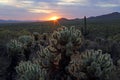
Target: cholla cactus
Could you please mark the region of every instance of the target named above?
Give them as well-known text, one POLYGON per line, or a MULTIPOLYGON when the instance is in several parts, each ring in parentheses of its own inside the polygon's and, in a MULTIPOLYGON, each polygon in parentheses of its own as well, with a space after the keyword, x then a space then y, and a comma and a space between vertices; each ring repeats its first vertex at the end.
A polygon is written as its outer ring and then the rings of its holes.
POLYGON ((73 27, 72 27, 69 29, 65 27, 58 29, 57 31, 53 33, 52 37, 50 39, 50 46, 49 46, 43 50, 39 52, 38 53, 39 58, 34 61, 38 63, 44 68, 47 69, 49 74, 48 74, 51 80, 56 79, 58 79, 58 75, 60 79, 66 79, 65 76, 66 78, 66 73, 65 69, 69 63, 70 61, 70 57, 73 53, 74 54, 78 53, 77 49, 79 49, 79 47, 80 47, 82 43, 82 39, 81 32, 73 27))
POLYGON ((45 78, 46 70, 42 69, 41 68, 38 64, 35 64, 29 61, 27 62, 22 62, 19 64, 20 65, 16 67, 16 71, 18 75, 18 80, 45 80, 45 78))
POLYGON ((35 42, 36 41, 40 40, 39 39, 39 33, 38 32, 34 32, 33 34, 35 42))
POLYGON ((47 69, 47 70, 51 68, 55 68, 54 69, 58 67, 59 62, 61 59, 61 54, 57 55, 52 53, 46 48, 44 50, 41 46, 41 51, 37 51, 37 57, 34 59, 33 57, 33 62, 40 65, 41 67, 47 69))
POLYGON ((24 35, 25 36, 20 36, 18 40, 22 43, 24 48, 23 47, 24 51, 24 54, 26 58, 26 60, 29 60, 29 57, 31 53, 31 49, 33 41, 33 37, 32 36, 24 35))
MULTIPOLYGON (((42 67, 41 68, 46 70, 47 72, 47 76, 48 80, 55 80, 53 79, 58 80, 56 79, 55 79, 57 74, 59 74, 59 70, 61 70, 62 66, 59 64, 61 59, 61 54, 57 55, 53 53, 51 53, 46 47, 45 49, 41 49, 43 50, 37 52, 37 58, 36 58, 32 60, 34 62, 32 63, 38 64, 42 67)), ((62 75, 61 78, 63 77, 62 75)), ((63 74, 64 76, 64 73, 63 74)))
POLYGON ((19 41, 25 45, 27 45, 32 44, 33 40, 34 39, 30 36, 26 35, 22 36, 21 35, 18 39, 19 41))
POLYGON ((77 49, 79 49, 82 43, 82 37, 81 32, 77 29, 74 28, 76 27, 70 27, 69 29, 65 27, 61 27, 63 28, 60 28, 52 34, 52 36, 50 40, 50 46, 48 46, 48 50, 56 56, 55 59, 56 60, 55 63, 58 67, 59 65, 59 68, 65 68, 68 64, 70 60, 70 56, 73 54, 74 54, 78 53, 77 49))
POLYGON ((61 27, 63 28, 60 28, 52 34, 52 36, 50 40, 50 46, 48 46, 49 51, 55 55, 54 61, 54 65, 56 69, 56 70, 58 73, 55 72, 54 76, 55 74, 57 77, 57 78, 55 76, 55 79, 58 79, 58 75, 60 80, 61 79, 67 80, 66 79, 66 74, 68 78, 68 76, 66 71, 66 68, 68 65, 70 61, 70 57, 71 55, 79 53, 78 50, 80 47, 82 43, 82 39, 81 30, 80 32, 77 28, 76 30, 75 27, 70 27, 69 29, 65 27, 61 27))
POLYGON ((47 40, 48 34, 47 33, 43 33, 41 36, 42 41, 43 40, 47 40))
POLYGON ((20 41, 15 40, 11 40, 7 45, 7 49, 10 54, 10 56, 14 56, 15 55, 23 52, 23 48, 22 43, 18 42, 20 41))
POLYGON ((41 51, 37 51, 36 54, 37 52, 37 57, 34 59, 33 60, 34 63, 38 64, 43 68, 49 68, 52 62, 53 62, 54 56, 53 54, 52 56, 52 52, 51 54, 47 48, 44 49, 41 47, 42 48, 41 51))
POLYGON ((62 54, 68 55, 66 56, 73 54, 71 53, 76 53, 77 49, 80 48, 80 47, 82 43, 82 37, 81 32, 73 27, 72 27, 69 29, 65 27, 61 28, 54 32, 51 39, 50 40, 50 45, 48 49, 53 53, 62 54))
POLYGON ((19 79, 17 80, 46 80, 45 77, 48 80, 105 80, 109 78, 109 74, 111 71, 113 67, 113 64, 112 59, 111 59, 109 54, 102 54, 102 51, 100 50, 96 51, 92 50, 89 50, 85 52, 80 54, 78 50, 81 47, 82 43, 82 37, 81 32, 73 27, 68 28, 64 27, 60 28, 53 33, 51 38, 50 39, 50 45, 44 48, 43 46, 39 46, 38 36, 39 36, 38 34, 34 36, 35 40, 35 46, 39 47, 41 49, 35 49, 37 56, 33 58, 34 59, 30 62, 31 61, 25 62, 21 62, 17 68, 16 66, 17 73, 19 74, 18 77, 19 79))
POLYGON ((48 38, 48 34, 47 33, 43 33, 40 38, 40 44, 45 47, 48 46, 49 43, 47 42, 49 41, 48 38))
POLYGON ((92 80, 107 80, 109 78, 109 74, 110 74, 114 66, 113 65, 112 59, 111 58, 109 54, 102 54, 102 51, 100 50, 96 51, 92 50, 90 50, 86 51, 85 53, 83 53, 80 55, 77 54, 77 55, 71 58, 72 59, 68 67, 68 69, 71 75, 72 75, 78 79, 78 80, 82 79, 80 78, 87 80, 85 79, 92 80))
POLYGON ((18 63, 22 60, 24 60, 23 50, 23 46, 22 43, 18 42, 20 41, 15 40, 11 40, 7 45, 7 48, 8 54, 10 58, 11 63, 10 64, 8 68, 9 69, 8 74, 10 75, 10 79, 14 79, 13 78, 14 75, 13 75, 15 72, 15 68, 17 64, 18 66, 18 63), (11 76, 12 76, 12 77, 11 78, 11 76))

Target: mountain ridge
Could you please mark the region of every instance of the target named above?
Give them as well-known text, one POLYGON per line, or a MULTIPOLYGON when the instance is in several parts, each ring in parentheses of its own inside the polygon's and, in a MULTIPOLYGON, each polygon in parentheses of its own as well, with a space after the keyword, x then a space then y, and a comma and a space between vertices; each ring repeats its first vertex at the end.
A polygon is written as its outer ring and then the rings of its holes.
MULTIPOLYGON (((112 13, 100 15, 98 16, 88 17, 87 19, 90 21, 107 21, 116 20, 120 20, 120 12, 112 12, 112 13)), ((31 20, 27 21, 17 20, 6 20, 0 19, 0 23, 14 23, 27 22, 47 22, 45 21, 35 21, 31 20)), ((83 18, 67 19, 68 18, 62 18, 58 19, 58 21, 63 22, 76 21, 77 22, 83 20, 83 18)))
POLYGON ((96 19, 94 18, 101 19, 99 18, 103 19, 107 19, 109 18, 113 19, 111 18, 115 19, 120 18, 120 13, 118 12, 114 12, 112 13, 106 14, 98 16, 92 17, 87 18, 90 19, 96 19))

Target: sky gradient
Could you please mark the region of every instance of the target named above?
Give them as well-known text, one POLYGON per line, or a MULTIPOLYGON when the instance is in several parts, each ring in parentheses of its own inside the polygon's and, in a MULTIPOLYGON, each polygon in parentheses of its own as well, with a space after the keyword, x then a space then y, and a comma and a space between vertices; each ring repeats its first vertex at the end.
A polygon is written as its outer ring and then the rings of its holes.
POLYGON ((120 0, 0 0, 0 19, 11 20, 47 20, 51 17, 53 16, 57 16, 66 18, 70 19, 77 18, 82 18, 83 16, 87 16, 87 17, 91 16, 95 16, 109 13, 114 12, 120 12, 120 0))

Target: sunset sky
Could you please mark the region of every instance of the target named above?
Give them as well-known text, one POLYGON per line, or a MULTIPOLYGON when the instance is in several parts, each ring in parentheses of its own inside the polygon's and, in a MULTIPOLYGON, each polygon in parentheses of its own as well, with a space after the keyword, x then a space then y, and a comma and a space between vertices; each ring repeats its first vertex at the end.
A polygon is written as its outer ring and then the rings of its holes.
POLYGON ((77 18, 82 18, 83 16, 87 16, 87 17, 91 16, 95 16, 103 14, 105 14, 113 12, 120 12, 120 0, 0 0, 0 19, 13 20, 48 20, 50 17, 55 16, 62 17, 70 19, 77 18))

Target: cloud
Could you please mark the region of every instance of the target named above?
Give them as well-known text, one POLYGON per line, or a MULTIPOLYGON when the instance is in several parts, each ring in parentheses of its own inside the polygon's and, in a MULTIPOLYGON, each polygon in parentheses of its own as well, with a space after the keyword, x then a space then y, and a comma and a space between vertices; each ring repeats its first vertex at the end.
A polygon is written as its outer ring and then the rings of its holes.
POLYGON ((55 12, 54 9, 56 9, 52 7, 54 7, 51 3, 43 2, 37 2, 39 3, 32 4, 31 7, 27 8, 28 11, 32 13, 46 13, 46 14, 55 12))
POLYGON ((109 12, 120 11, 120 0, 113 0, 115 1, 111 0, 0 0, 0 15, 3 19, 3 17, 9 18, 13 18, 17 19, 17 17, 20 19, 24 18, 28 19, 32 19, 32 18, 37 19, 38 17, 36 16, 40 16, 40 18, 57 15, 61 15, 59 16, 64 17, 70 18, 77 17, 81 17, 85 15, 87 16, 92 15, 96 15, 105 13, 109 12), (35 18, 34 17, 35 15, 35 18))
POLYGON ((36 13, 52 13, 54 11, 50 10, 38 9, 28 9, 29 12, 36 13))
POLYGON ((0 4, 4 4, 9 3, 9 0, 2 0, 4 1, 0 1, 0 4))
POLYGON ((34 2, 35 1, 21 1, 23 0, 19 1, 16 0, 16 2, 14 2, 14 6, 20 8, 24 8, 31 7, 34 2))
POLYGON ((105 8, 109 8, 120 7, 120 5, 119 4, 111 3, 99 3, 97 4, 96 5, 96 6, 105 8))
POLYGON ((0 0, 0 5, 12 5, 13 4, 15 0, 0 0))
POLYGON ((0 4, 5 6, 9 6, 18 7, 19 8, 20 7, 24 7, 31 6, 32 3, 33 5, 33 1, 25 0, 27 1, 21 0, 2 0, 4 1, 0 1, 0 4))
POLYGON ((37 2, 30 0, 25 0, 27 1, 23 0, 2 0, 4 1, 0 1, 0 5, 1 4, 5 6, 7 6, 5 5, 15 7, 19 9, 20 8, 26 9, 28 12, 35 13, 52 13, 53 11, 54 10, 50 10, 51 6, 49 3, 45 2, 37 2))
POLYGON ((75 5, 84 6, 89 4, 89 0, 61 0, 56 4, 61 5, 66 5, 64 6, 69 5, 75 5))

